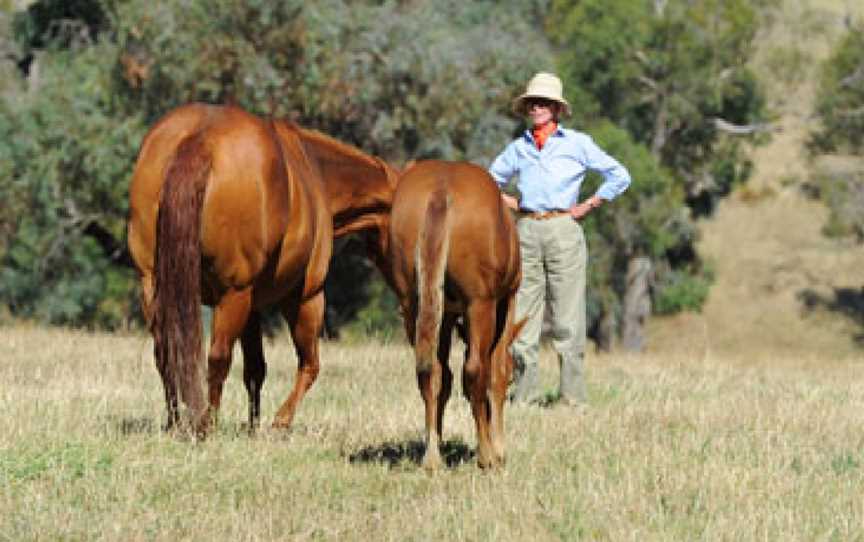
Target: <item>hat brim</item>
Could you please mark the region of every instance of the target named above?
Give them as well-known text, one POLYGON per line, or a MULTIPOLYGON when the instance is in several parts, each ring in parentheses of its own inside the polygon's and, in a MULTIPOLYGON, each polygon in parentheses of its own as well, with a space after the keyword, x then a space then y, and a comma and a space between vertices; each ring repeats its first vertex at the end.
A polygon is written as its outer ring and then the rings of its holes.
POLYGON ((531 98, 540 98, 550 100, 556 102, 562 106, 561 115, 566 116, 571 116, 571 108, 569 104, 566 100, 539 94, 527 93, 515 98, 512 105, 513 111, 521 115, 527 115, 528 111, 527 112, 525 101, 531 98))

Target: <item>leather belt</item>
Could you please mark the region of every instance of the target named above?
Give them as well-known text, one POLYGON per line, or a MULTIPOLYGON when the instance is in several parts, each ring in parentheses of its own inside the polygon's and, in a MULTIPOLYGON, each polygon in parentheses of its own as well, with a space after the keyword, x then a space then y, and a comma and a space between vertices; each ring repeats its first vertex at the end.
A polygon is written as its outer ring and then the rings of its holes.
POLYGON ((570 215, 570 211, 568 210, 533 211, 521 210, 518 213, 519 218, 528 218, 536 220, 544 220, 560 216, 570 215))

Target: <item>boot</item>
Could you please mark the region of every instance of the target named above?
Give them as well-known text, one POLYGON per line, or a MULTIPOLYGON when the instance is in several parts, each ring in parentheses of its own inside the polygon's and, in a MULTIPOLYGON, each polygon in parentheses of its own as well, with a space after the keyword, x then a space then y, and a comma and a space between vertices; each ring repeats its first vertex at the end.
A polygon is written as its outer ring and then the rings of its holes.
POLYGON ((538 384, 538 363, 528 364, 517 360, 517 365, 514 372, 514 379, 510 389, 510 401, 514 403, 529 403, 537 398, 536 392, 538 384))
POLYGON ((559 355, 560 369, 560 399, 562 403, 575 406, 587 404, 587 394, 584 373, 584 353, 567 355, 559 355))

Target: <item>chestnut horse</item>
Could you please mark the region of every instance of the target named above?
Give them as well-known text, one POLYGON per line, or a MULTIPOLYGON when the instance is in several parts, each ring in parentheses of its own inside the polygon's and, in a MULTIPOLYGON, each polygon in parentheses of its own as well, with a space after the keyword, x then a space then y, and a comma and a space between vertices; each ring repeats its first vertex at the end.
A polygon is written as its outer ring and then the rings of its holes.
POLYGON ((260 413, 260 394, 266 373, 261 334, 260 309, 277 304, 288 322, 299 360, 293 389, 276 414, 273 426, 288 427, 300 402, 320 372, 318 343, 325 308, 323 286, 331 254, 334 235, 379 228, 386 222, 397 174, 383 162, 325 136, 282 121, 264 120, 235 107, 189 104, 169 112, 145 135, 130 187, 129 248, 141 278, 143 311, 153 333, 155 361, 162 379, 168 411, 168 428, 180 421, 178 393, 188 409, 192 430, 203 436, 215 421, 236 338, 240 339, 244 360, 243 378, 248 393, 250 427, 256 426, 260 413), (201 389, 201 302, 214 307, 207 373, 209 409, 201 389))
POLYGON ((524 323, 514 324, 515 296, 521 277, 519 245, 514 222, 502 202, 499 190, 489 174, 480 167, 463 162, 422 161, 409 168, 400 178, 391 208, 389 246, 385 247, 390 265, 389 277, 400 301, 407 335, 415 350, 418 383, 425 405, 426 449, 423 460, 424 468, 441 467, 440 445, 443 413, 450 395, 453 377, 448 363, 453 329, 457 326, 468 347, 463 371, 463 391, 470 402, 478 439, 478 464, 482 467, 498 465, 504 461, 503 407, 513 365, 509 347, 524 323))

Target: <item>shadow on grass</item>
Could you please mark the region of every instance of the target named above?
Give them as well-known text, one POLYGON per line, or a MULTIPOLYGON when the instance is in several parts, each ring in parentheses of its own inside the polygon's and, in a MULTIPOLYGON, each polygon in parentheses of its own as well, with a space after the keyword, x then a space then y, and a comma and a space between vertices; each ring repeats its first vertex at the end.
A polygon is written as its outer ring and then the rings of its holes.
POLYGON ((833 296, 823 295, 811 289, 805 289, 797 293, 797 298, 802 302, 805 312, 812 312, 818 309, 826 310, 844 315, 861 326, 862 330, 853 337, 854 342, 864 347, 864 288, 859 289, 849 288, 834 288, 833 296))
MULTIPOLYGON (((420 465, 425 449, 425 443, 417 439, 405 442, 386 442, 379 445, 366 447, 349 456, 349 462, 364 464, 374 463, 387 465, 392 468, 400 465, 407 461, 415 465, 420 465)), ((441 454, 447 468, 454 468, 473 461, 475 453, 467 444, 458 440, 452 440, 444 443, 441 448, 441 454)))
POLYGON ((159 433, 163 431, 163 427, 161 426, 159 421, 151 417, 142 416, 140 417, 130 417, 111 419, 108 422, 109 428, 114 431, 123 436, 146 435, 150 435, 159 433))

